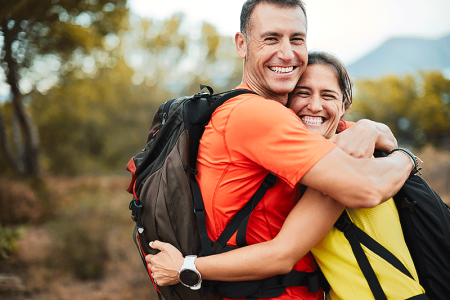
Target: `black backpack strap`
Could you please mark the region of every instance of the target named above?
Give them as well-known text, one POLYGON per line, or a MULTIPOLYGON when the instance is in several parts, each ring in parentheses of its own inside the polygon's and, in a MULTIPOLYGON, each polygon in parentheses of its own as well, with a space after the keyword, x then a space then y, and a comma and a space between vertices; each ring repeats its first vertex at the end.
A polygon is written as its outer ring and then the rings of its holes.
POLYGON ((190 182, 194 206, 194 211, 196 215, 198 228, 203 251, 205 256, 213 254, 209 237, 207 232, 205 212, 203 200, 198 184, 195 179, 197 157, 200 139, 204 131, 204 126, 206 122, 210 120, 212 114, 217 108, 228 100, 236 96, 247 93, 255 93, 245 89, 238 89, 227 92, 213 103, 202 115, 195 120, 191 120, 190 128, 189 149, 189 166, 187 169, 191 171, 190 182))
POLYGON ((227 101, 232 98, 243 94, 256 94, 256 93, 250 90, 244 89, 237 89, 226 92, 224 92, 222 96, 211 104, 205 112, 195 120, 193 120, 193 123, 197 124, 206 125, 209 121, 213 112, 220 106, 227 101))
POLYGON ((245 235, 246 237, 246 231, 250 214, 256 206, 262 199, 266 193, 268 189, 272 188, 275 184, 278 177, 272 173, 267 174, 262 183, 253 196, 241 210, 237 212, 231 220, 218 238, 217 243, 223 248, 225 245, 238 229, 237 238, 236 238, 238 246, 242 247, 242 241, 243 239, 246 246, 245 235), (239 237, 241 241, 241 245, 239 242, 239 237))
POLYGON ((429 300, 428 296, 425 294, 421 294, 405 299, 408 300, 429 300))
POLYGON ((376 300, 387 300, 386 296, 370 263, 362 248, 355 231, 356 225, 352 223, 347 214, 345 209, 341 216, 338 220, 335 225, 338 230, 342 231, 349 242, 356 259, 361 270, 376 300))
POLYGON ((190 181, 191 189, 193 198, 194 206, 194 212, 196 215, 197 222, 199 234, 202 246, 204 256, 212 255, 213 253, 211 246, 211 241, 207 232, 205 212, 204 205, 201 193, 198 185, 196 181, 194 176, 191 176, 190 181))
POLYGON ((414 279, 410 273, 400 260, 388 250, 362 230, 355 225, 350 219, 346 211, 345 210, 338 220, 335 225, 338 230, 342 231, 349 242, 359 265, 376 299, 387 299, 372 268, 360 244, 362 244, 366 247, 389 263, 397 269, 409 277, 414 279))
MULTIPOLYGON (((198 150, 199 146, 199 142, 204 131, 204 127, 208 124, 207 123, 211 118, 212 113, 220 106, 230 99, 239 95, 248 93, 257 94, 252 91, 245 89, 235 89, 237 90, 232 90, 225 93, 219 98, 210 105, 202 115, 189 118, 190 125, 189 131, 190 135, 189 140, 189 166, 194 170, 196 166, 198 150)), ((199 99, 195 99, 191 101, 199 101, 199 99)), ((214 97, 210 97, 208 100, 212 99, 214 97)))

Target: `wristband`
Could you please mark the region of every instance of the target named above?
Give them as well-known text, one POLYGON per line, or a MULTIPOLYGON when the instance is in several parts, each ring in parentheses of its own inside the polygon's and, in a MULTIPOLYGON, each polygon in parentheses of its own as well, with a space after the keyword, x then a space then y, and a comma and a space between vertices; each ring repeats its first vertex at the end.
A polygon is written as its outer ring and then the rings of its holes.
POLYGON ((402 148, 394 148, 393 150, 388 153, 391 154, 396 151, 400 151, 408 155, 412 160, 414 165, 414 169, 412 170, 411 175, 413 175, 418 172, 421 176, 423 174, 419 171, 423 168, 418 168, 418 164, 417 159, 418 159, 422 162, 420 159, 421 158, 416 157, 413 153, 406 149, 402 148))

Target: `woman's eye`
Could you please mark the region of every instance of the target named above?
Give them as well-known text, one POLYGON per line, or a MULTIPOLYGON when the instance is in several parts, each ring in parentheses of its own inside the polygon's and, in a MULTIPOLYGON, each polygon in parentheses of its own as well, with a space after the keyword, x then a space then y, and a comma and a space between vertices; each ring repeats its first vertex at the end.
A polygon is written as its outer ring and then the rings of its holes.
POLYGON ((329 94, 325 94, 322 96, 326 99, 331 99, 332 100, 337 98, 333 95, 329 94))

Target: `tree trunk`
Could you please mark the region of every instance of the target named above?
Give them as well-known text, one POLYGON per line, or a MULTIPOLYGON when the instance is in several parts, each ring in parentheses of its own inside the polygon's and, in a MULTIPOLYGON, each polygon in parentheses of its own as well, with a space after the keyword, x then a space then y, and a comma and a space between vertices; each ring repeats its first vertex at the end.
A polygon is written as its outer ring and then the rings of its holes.
MULTIPOLYGON (((22 99, 22 95, 18 86, 18 65, 12 54, 12 44, 17 38, 17 34, 19 31, 19 21, 14 24, 13 28, 9 29, 7 25, 9 21, 5 20, 1 24, 4 29, 4 49, 5 53, 4 60, 8 65, 8 69, 6 73, 7 82, 11 88, 13 109, 18 121, 24 145, 23 155, 19 155, 15 157, 8 155, 6 156, 10 159, 17 160, 10 163, 16 167, 16 171, 22 175, 35 177, 39 175, 39 141, 37 132, 34 127, 30 118, 26 114, 22 99), (19 166, 23 165, 22 171, 19 166)), ((10 147, 7 146, 8 142, 6 138, 6 134, 1 134, 2 139, 1 143, 4 144, 3 149, 9 149, 9 154, 11 154, 10 147)), ((4 129, 4 123, 0 127, 4 129)))

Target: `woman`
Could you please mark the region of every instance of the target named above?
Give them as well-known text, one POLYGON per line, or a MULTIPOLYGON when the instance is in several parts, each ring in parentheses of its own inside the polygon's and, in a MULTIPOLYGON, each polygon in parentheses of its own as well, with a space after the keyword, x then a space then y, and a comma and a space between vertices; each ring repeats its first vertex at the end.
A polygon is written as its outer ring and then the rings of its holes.
MULTIPOLYGON (((331 204, 322 193, 309 189, 288 216, 280 232, 273 240, 213 256, 196 258, 195 264, 204 279, 222 281, 233 281, 256 280, 289 272, 297 261, 311 250, 328 281, 331 287, 328 297, 332 299, 374 299, 352 253, 351 247, 342 233, 333 227, 323 238, 320 227, 329 226, 320 221, 326 217, 333 218, 343 209, 337 201, 331 204), (307 218, 296 217, 309 201, 316 201, 322 205, 307 218), (296 237, 302 236, 302 243, 296 237), (304 243, 306 235, 308 243, 304 243)), ((321 52, 309 53, 308 66, 290 97, 289 106, 299 117, 308 130, 316 132, 327 138, 338 139, 335 135, 343 116, 350 106, 352 101, 351 84, 345 68, 336 58, 329 54, 321 52)), ((391 199, 372 209, 346 209, 353 222, 371 236, 375 238, 404 264, 416 280, 411 279, 366 249, 365 251, 370 261, 388 299, 404 299, 424 293, 423 288, 419 285, 416 272, 402 234, 394 201, 391 199)), ((163 252, 155 256, 150 255, 146 258, 154 277, 160 285, 174 284, 178 282, 178 273, 184 260, 180 253, 171 245, 155 241, 151 246, 163 252)))

